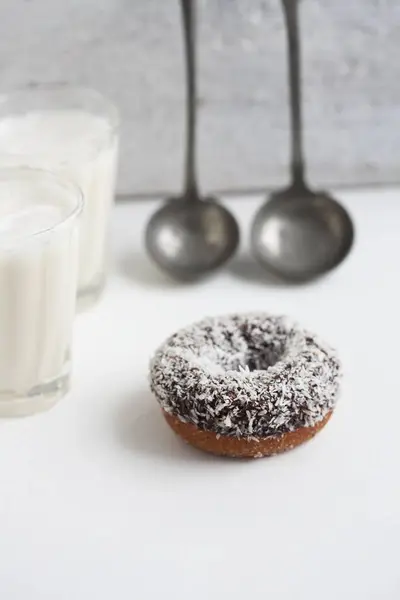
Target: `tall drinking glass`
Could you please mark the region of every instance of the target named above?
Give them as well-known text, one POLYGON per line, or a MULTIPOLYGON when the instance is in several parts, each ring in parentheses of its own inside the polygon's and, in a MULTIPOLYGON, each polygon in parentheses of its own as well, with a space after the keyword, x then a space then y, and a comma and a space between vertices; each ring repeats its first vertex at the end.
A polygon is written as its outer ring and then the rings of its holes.
POLYGON ((31 414, 49 408, 69 390, 71 337, 75 312, 78 268, 79 238, 78 218, 83 204, 81 191, 72 184, 49 172, 25 168, 0 169, 0 416, 19 416, 31 414))
POLYGON ((78 185, 83 192, 84 200, 81 229, 78 289, 78 306, 82 307, 93 303, 101 293, 105 280, 108 244, 107 239, 110 211, 115 191, 115 181, 117 164, 119 119, 115 107, 98 93, 92 90, 55 85, 14 92, 0 97, 0 166, 20 165, 43 168, 58 172, 78 185))

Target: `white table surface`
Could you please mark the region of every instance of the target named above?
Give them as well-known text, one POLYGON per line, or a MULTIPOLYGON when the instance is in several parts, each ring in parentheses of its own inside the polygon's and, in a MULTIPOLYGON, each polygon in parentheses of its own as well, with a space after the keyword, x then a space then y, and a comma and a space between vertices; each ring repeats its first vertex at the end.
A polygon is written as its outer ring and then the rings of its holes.
MULTIPOLYGON (((185 600, 246 600, 250 598, 326 600, 398 600, 400 596, 400 433, 399 367, 400 243, 400 192, 379 192, 340 194, 356 221, 356 244, 350 258, 331 276, 305 287, 288 287, 263 280, 261 272, 242 252, 231 266, 208 281, 188 287, 172 284, 155 270, 144 255, 141 242, 144 223, 156 205, 151 202, 119 205, 113 217, 114 268, 105 297, 96 308, 78 317, 75 332, 73 392, 51 411, 28 419, 0 421, 0 600, 155 600, 159 598, 185 600), (345 367, 341 401, 331 422, 313 441, 283 456, 245 462, 212 458, 187 447, 177 439, 164 422, 147 386, 148 359, 159 343, 175 329, 207 315, 256 309, 290 314, 337 346, 345 367)), ((230 205, 243 224, 244 232, 259 200, 235 199, 230 205)))

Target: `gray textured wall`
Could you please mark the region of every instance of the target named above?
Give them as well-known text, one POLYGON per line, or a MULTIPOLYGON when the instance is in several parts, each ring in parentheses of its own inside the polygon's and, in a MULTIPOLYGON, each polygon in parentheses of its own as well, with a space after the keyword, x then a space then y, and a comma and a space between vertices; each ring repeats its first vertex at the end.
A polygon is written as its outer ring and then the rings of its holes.
MULTIPOLYGON (((181 183, 183 99, 180 18, 177 0, 0 0, 0 54, 1 90, 57 81, 87 84, 96 88, 113 98, 120 108, 123 121, 123 145, 119 190, 124 193, 179 189, 181 183)), ((400 142, 400 5, 394 0, 303 0, 301 6, 304 43, 307 149, 311 177, 318 182, 349 183, 399 180, 400 142)), ((200 0, 200 88, 201 126, 199 157, 203 188, 234 189, 280 184, 287 176, 287 124, 285 46, 282 17, 278 0, 200 0)))

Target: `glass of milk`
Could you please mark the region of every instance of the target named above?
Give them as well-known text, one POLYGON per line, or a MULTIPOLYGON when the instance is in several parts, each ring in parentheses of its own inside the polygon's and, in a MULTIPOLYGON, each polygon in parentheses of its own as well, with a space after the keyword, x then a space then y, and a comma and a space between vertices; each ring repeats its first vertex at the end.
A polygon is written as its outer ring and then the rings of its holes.
POLYGON ((68 391, 69 385, 71 336, 75 312, 79 253, 78 224, 83 202, 82 194, 76 186, 49 172, 26 168, 0 169, 0 417, 28 415, 49 408, 68 391))
POLYGON ((78 304, 80 308, 92 304, 101 293, 105 282, 108 244, 107 239, 110 211, 114 196, 118 149, 119 118, 116 109, 98 93, 92 90, 61 85, 53 85, 16 92, 0 97, 0 166, 23 165, 43 168, 58 172, 77 184, 84 194, 84 205, 81 227, 78 290, 78 304))

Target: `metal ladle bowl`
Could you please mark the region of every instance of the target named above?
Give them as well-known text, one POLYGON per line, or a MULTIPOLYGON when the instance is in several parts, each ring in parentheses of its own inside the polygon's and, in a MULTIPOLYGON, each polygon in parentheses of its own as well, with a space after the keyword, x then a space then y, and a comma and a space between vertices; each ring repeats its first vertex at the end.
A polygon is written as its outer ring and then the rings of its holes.
POLYGON ((254 256, 273 273, 287 280, 298 282, 310 280, 330 271, 343 261, 352 247, 354 236, 353 224, 346 210, 334 199, 324 192, 314 192, 306 188, 302 190, 292 188, 275 193, 259 210, 254 220, 252 230, 252 247, 254 256))
POLYGON ((239 231, 237 223, 233 216, 221 205, 214 199, 210 197, 189 201, 184 197, 169 199, 163 207, 153 215, 148 224, 145 240, 148 253, 152 258, 163 270, 176 279, 189 282, 203 277, 224 264, 236 250, 239 240, 239 231))

